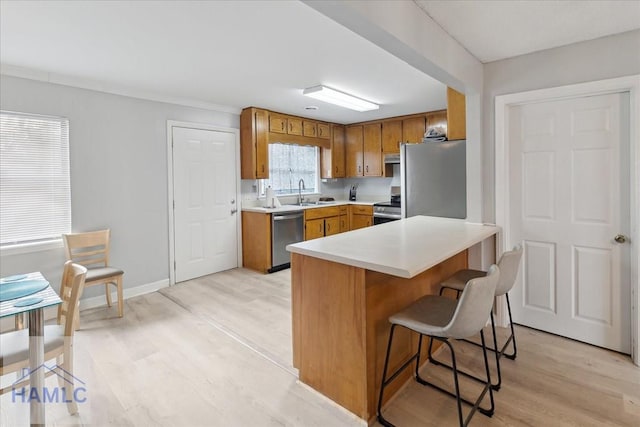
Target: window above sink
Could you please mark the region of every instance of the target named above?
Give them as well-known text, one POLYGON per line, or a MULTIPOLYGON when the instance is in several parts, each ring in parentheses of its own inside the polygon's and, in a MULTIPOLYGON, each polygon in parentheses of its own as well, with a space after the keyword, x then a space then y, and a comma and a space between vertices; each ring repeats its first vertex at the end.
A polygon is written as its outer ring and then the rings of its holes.
POLYGON ((319 148, 314 146, 272 143, 269 146, 269 179, 264 179, 259 181, 259 188, 260 196, 264 196, 268 186, 271 186, 276 196, 291 196, 299 194, 299 183, 300 179, 304 179, 304 188, 301 193, 304 195, 316 194, 320 194, 320 161, 319 148))

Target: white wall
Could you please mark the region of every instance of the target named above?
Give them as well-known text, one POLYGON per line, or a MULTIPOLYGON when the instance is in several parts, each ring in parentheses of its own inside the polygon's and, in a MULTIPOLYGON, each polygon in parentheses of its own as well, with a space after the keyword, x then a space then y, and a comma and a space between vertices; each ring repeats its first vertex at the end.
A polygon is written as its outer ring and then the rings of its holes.
MULTIPOLYGON (((0 108, 7 110, 67 117, 70 122, 70 151, 73 231, 84 231, 109 227, 112 231, 111 263, 125 270, 124 287, 128 288, 169 280, 169 261, 166 120, 202 123, 239 129, 239 115, 144 100, 3 75, 0 79, 1 91, 0 108)), ((32 253, 4 256, 0 257, 0 276, 30 271, 41 271, 57 289, 61 276, 64 253, 62 248, 32 253)), ((105 293, 101 286, 86 289, 85 298, 105 293)))
POLYGON ((484 166, 483 183, 485 200, 483 216, 486 221, 495 221, 494 163, 495 143, 495 96, 599 80, 631 75, 640 73, 640 30, 625 33, 538 52, 513 58, 485 64, 484 68, 483 135, 483 162, 484 166))

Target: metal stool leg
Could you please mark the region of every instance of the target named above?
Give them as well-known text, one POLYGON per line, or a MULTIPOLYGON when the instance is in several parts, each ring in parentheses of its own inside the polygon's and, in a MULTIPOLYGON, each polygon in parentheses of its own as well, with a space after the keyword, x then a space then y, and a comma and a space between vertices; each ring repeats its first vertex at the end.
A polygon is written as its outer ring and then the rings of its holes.
POLYGON ((509 296, 507 292, 505 295, 506 299, 509 317, 510 331, 511 329, 511 335, 506 342, 500 351, 501 357, 502 355, 514 361, 517 356, 517 351, 515 334, 512 317, 509 296), (512 342, 513 348, 513 352, 510 354, 505 353, 506 348, 510 342, 512 342))

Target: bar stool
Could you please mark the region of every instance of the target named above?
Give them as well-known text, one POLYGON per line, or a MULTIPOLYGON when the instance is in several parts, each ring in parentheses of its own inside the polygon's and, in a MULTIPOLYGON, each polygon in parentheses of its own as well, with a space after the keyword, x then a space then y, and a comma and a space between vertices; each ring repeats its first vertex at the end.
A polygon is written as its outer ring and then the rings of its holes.
MULTIPOLYGON (((512 319, 508 293, 514 286, 517 276, 523 251, 521 245, 517 245, 510 251, 504 252, 498 263, 500 270, 500 277, 495 292, 495 297, 505 295, 507 304, 511 334, 501 349, 497 350, 498 348, 493 311, 491 311, 490 316, 494 348, 488 347, 486 349, 495 353, 498 383, 492 384, 492 388, 496 391, 500 389, 501 381, 500 358, 504 356, 512 360, 516 359, 517 353, 515 334, 512 319), (510 354, 505 353, 506 349, 511 342, 514 351, 510 354)), ((488 273, 480 270, 465 269, 459 271, 441 283, 440 296, 445 289, 456 290, 458 297, 465 287, 468 281, 479 277, 483 277, 488 273)), ((451 368, 451 367, 433 358, 431 354, 431 345, 429 351, 430 362, 436 364, 451 368)), ((459 370, 460 374, 476 380, 482 382, 482 379, 459 370)), ((479 343, 468 340, 464 340, 477 346, 481 346, 479 343)))
POLYGON ((385 426, 394 426, 383 417, 381 411, 384 389, 409 365, 416 359, 415 373, 416 381, 422 385, 429 386, 456 398, 460 427, 466 426, 477 410, 487 416, 492 416, 495 409, 483 329, 492 307, 495 290, 500 275, 499 268, 493 264, 485 276, 472 279, 468 282, 457 301, 443 296, 430 295, 423 297, 400 312, 390 317, 391 328, 384 366, 377 411, 379 422, 385 426), (480 332, 484 356, 484 361, 487 378, 482 391, 474 403, 462 398, 460 392, 455 354, 454 350, 449 341, 450 338, 459 339, 470 337, 480 332), (442 342, 449 348, 451 355, 455 394, 427 381, 420 376, 419 371, 423 335, 442 342), (397 325, 404 327, 419 334, 418 348, 416 353, 400 367, 387 379, 387 372, 394 331, 397 325), (489 409, 480 407, 480 403, 489 391, 491 405, 489 409), (462 402, 473 407, 470 412, 463 421, 462 402))

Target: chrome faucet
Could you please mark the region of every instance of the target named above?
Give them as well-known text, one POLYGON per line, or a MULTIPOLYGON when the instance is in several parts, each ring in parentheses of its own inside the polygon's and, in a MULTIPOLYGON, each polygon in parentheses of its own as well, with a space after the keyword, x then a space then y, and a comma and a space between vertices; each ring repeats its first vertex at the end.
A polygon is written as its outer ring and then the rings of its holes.
POLYGON ((298 183, 299 191, 298 201, 298 205, 302 205, 303 199, 302 194, 302 190, 306 190, 304 180, 301 178, 298 183))

